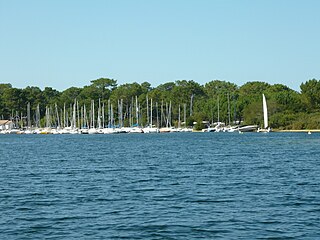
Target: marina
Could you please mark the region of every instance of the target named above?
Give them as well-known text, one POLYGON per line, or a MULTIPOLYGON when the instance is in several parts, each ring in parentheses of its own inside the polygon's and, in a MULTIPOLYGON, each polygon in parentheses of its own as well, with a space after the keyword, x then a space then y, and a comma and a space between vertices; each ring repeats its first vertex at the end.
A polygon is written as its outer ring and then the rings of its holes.
POLYGON ((319 17, 320 1, 256 1, 222 0, 106 1, 38 1, 0 1, 0 67, 0 240, 120 240, 192 240, 196 239, 231 240, 320 240, 320 124, 319 17))
MULTIPOLYGON (((163 100, 161 104, 160 123, 158 108, 156 108, 156 125, 153 124, 153 109, 152 98, 150 101, 150 111, 149 108, 149 100, 147 94, 146 101, 146 126, 142 128, 141 119, 141 115, 140 104, 136 95, 135 100, 135 105, 132 97, 132 105, 128 114, 123 112, 123 100, 118 100, 118 115, 117 119, 115 118, 112 103, 108 100, 107 116, 105 116, 105 107, 99 99, 97 113, 95 110, 95 103, 92 99, 89 117, 86 112, 86 105, 83 105, 79 113, 79 103, 75 98, 74 104, 70 106, 70 112, 66 111, 66 104, 64 104, 63 111, 60 108, 60 114, 56 103, 54 113, 50 107, 46 107, 45 120, 46 127, 41 128, 40 119, 40 108, 38 104, 35 114, 35 123, 36 127, 33 126, 30 115, 30 102, 27 106, 27 116, 19 119, 14 122, 12 116, 10 120, 0 120, 0 134, 108 134, 131 133, 161 133, 184 132, 191 132, 195 131, 194 126, 186 126, 186 104, 184 104, 184 121, 181 123, 181 117, 180 104, 178 110, 178 118, 177 123, 178 127, 173 126, 172 113, 172 106, 170 100, 169 106, 166 102, 165 113, 163 109, 163 100), (126 116, 129 116, 129 124, 131 127, 125 125, 126 116), (135 120, 134 115, 132 109, 135 109, 135 120), (180 127, 183 123, 184 128, 180 127)), ((230 115, 230 109, 228 111, 229 125, 219 121, 220 112, 218 99, 218 122, 212 123, 208 121, 202 121, 207 127, 201 130, 204 132, 270 132, 271 130, 268 124, 268 114, 266 98, 262 93, 263 105, 264 128, 260 128, 256 125, 248 125, 244 126, 236 125, 231 126, 230 115)), ((228 109, 230 104, 228 95, 228 109)))

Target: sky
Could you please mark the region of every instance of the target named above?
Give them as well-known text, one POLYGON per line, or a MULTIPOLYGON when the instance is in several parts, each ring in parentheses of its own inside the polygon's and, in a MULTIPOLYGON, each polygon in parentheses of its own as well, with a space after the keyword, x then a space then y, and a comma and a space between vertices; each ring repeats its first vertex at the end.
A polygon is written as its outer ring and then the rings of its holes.
POLYGON ((154 87, 164 83, 179 80, 193 80, 201 84, 217 79, 231 82, 240 86, 249 81, 262 81, 271 84, 283 84, 299 92, 301 83, 313 78, 320 79, 320 1, 316 0, 138 0, 12 0, 0 0, 0 83, 9 83, 18 88, 25 88, 26 86, 51 87, 61 91, 73 86, 78 87, 89 85, 91 80, 103 77, 116 79, 119 84, 148 81, 154 87))

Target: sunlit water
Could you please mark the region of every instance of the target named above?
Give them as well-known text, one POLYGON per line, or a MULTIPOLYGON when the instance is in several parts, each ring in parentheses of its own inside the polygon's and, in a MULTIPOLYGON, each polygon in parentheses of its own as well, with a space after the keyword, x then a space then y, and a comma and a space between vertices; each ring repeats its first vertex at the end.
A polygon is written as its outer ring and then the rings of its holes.
POLYGON ((267 134, 249 133, 243 134, 221 133, 171 133, 173 134, 75 135, 0 135, 0 239, 253 239, 316 239, 320 237, 320 134, 290 133, 271 133, 267 134))

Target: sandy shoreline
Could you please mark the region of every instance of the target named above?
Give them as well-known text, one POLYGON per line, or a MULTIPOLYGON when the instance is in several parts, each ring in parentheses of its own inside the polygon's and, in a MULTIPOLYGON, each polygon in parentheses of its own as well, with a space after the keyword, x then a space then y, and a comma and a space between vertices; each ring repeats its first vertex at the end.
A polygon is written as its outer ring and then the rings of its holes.
POLYGON ((308 131, 313 132, 320 132, 320 129, 302 129, 300 130, 273 130, 273 132, 293 132, 291 133, 298 132, 310 132, 308 131))

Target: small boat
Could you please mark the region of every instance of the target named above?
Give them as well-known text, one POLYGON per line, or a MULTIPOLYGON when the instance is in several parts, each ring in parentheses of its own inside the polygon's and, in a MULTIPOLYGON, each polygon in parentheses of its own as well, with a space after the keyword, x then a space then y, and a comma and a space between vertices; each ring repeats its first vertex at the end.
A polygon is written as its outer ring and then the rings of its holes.
POLYGON ((224 131, 227 132, 238 132, 239 131, 238 126, 228 126, 224 128, 224 131))
POLYGON ((41 134, 51 134, 51 128, 45 128, 41 130, 40 133, 41 134))
POLYGON ((80 129, 80 134, 88 134, 88 129, 87 128, 84 128, 80 129))
POLYGON ((71 127, 66 127, 60 130, 60 134, 70 134, 70 133, 72 129, 71 127))
POLYGON ((23 132, 26 134, 34 134, 34 131, 33 131, 29 129, 28 129, 23 132))
POLYGON ((194 130, 191 128, 183 128, 182 127, 181 132, 191 132, 194 130))
POLYGON ((143 132, 146 133, 159 133, 159 129, 155 127, 151 127, 150 126, 143 128, 143 132))
POLYGON ((171 132, 169 127, 162 127, 164 128, 160 128, 160 133, 167 133, 171 132))
POLYGON ((142 128, 138 127, 132 127, 129 133, 143 133, 143 132, 142 128))
POLYGON ((96 128, 91 128, 88 130, 88 134, 97 134, 98 132, 96 128))
POLYGON ((238 130, 240 132, 252 132, 256 131, 258 127, 256 126, 258 125, 247 125, 245 126, 239 127, 238 130))

